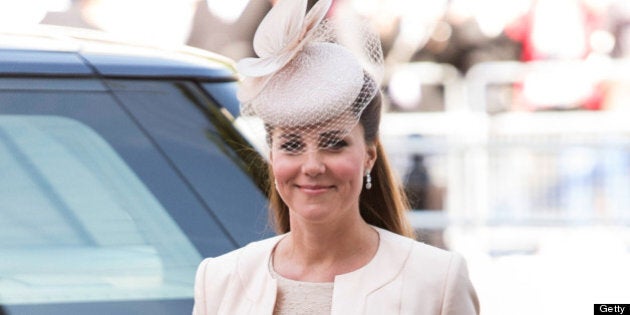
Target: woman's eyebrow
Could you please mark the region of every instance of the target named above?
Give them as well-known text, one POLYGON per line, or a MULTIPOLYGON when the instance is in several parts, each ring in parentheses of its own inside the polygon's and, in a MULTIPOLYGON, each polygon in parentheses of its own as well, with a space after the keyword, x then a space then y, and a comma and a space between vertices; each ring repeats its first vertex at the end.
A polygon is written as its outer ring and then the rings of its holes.
POLYGON ((323 138, 337 138, 343 132, 340 130, 331 130, 329 131, 325 131, 327 132, 320 133, 320 139, 323 138))
POLYGON ((291 133, 280 134, 280 138, 288 139, 290 140, 301 139, 301 134, 291 133))

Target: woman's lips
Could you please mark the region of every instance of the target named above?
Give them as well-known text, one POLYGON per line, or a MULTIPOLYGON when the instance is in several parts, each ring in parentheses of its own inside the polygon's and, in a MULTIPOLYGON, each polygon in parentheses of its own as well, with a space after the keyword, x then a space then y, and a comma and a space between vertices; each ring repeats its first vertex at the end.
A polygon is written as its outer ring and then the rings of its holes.
POLYGON ((319 185, 296 185, 299 189, 306 193, 311 194, 318 194, 323 193, 334 187, 335 186, 319 185))

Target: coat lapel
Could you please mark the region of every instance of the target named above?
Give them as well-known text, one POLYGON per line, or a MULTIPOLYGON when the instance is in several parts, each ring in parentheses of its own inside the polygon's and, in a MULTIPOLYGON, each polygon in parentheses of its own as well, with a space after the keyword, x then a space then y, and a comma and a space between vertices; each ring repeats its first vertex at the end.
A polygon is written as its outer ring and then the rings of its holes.
POLYGON ((251 306, 247 310, 241 309, 237 314, 272 314, 274 309, 276 299, 277 287, 277 282, 271 275, 268 268, 268 264, 272 250, 284 235, 280 235, 275 237, 251 244, 242 254, 237 263, 237 273, 241 284, 244 290, 244 294, 243 298, 247 299, 251 302, 251 306))
MULTIPOLYGON (((357 309, 368 305, 367 300, 368 296, 381 289, 392 282, 401 271, 411 251, 414 240, 403 237, 382 229, 374 227, 379 233, 380 240, 379 247, 375 256, 367 265, 355 271, 335 277, 333 297, 332 314, 355 314, 374 313, 366 309, 357 309)), ((400 301, 388 301, 389 304, 393 303, 400 304, 400 301)), ((402 296, 387 294, 389 300, 394 296, 402 296)))

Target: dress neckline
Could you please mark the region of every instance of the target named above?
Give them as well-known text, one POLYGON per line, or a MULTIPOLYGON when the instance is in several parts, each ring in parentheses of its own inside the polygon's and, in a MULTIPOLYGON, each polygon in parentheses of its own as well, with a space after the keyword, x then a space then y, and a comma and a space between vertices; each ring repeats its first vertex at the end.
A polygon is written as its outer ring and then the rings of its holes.
MULTIPOLYGON (((290 282, 302 284, 312 284, 319 285, 323 284, 332 286, 334 282, 316 282, 302 281, 290 279, 283 276, 276 272, 273 266, 273 258, 276 247, 281 240, 285 237, 292 232, 288 232, 277 241, 274 245, 270 254, 268 262, 268 267, 269 272, 274 279, 278 280, 282 280, 286 282, 290 282)), ((380 255, 383 244, 383 239, 382 234, 379 228, 374 226, 370 226, 375 229, 379 237, 377 250, 373 257, 364 265, 354 270, 350 271, 346 273, 335 275, 335 278, 361 272, 361 271, 366 269, 375 262, 380 255)))

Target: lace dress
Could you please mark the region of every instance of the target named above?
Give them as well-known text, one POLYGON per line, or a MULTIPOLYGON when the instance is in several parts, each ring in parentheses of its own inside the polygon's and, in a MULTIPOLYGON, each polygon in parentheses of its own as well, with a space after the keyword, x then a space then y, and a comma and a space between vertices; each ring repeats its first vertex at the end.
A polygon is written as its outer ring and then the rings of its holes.
POLYGON ((320 283, 316 282, 305 282, 288 279, 276 273, 270 261, 269 268, 272 275, 277 281, 278 285, 277 297, 273 315, 296 314, 330 314, 332 301, 333 287, 333 282, 327 282, 320 283))

